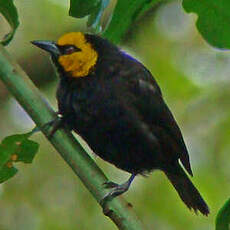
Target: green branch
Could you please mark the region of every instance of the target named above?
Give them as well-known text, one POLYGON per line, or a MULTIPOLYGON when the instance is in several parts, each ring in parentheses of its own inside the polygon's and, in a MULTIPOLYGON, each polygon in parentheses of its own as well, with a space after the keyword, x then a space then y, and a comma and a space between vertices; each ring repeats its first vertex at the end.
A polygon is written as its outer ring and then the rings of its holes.
MULTIPOLYGON (((0 44, 0 78, 9 90, 27 112, 36 124, 40 128, 55 117, 55 113, 54 112, 48 103, 43 97, 26 74, 14 60, 10 56, 0 44)), ((58 130, 54 135, 50 141, 62 157, 79 177, 87 188, 98 202, 99 202, 106 193, 106 190, 102 188, 102 185, 107 179, 104 174, 73 136, 72 134, 63 130, 58 130)), ((133 211, 130 205, 120 197, 107 202, 103 211, 118 227, 119 229, 126 230, 138 230, 145 229, 142 224, 133 211)), ((46 136, 47 134, 44 129, 42 131, 46 136)))

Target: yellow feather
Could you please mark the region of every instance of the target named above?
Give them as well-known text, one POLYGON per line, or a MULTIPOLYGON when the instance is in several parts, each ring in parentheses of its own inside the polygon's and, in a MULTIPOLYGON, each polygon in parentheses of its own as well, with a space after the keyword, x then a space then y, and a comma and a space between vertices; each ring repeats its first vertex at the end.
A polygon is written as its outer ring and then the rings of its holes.
POLYGON ((83 77, 88 75, 97 62, 98 56, 97 52, 95 51, 90 43, 86 41, 84 34, 80 32, 72 32, 62 36, 58 41, 57 44, 62 46, 63 45, 75 45, 76 47, 81 49, 81 51, 75 52, 71 54, 63 55, 59 57, 58 61, 62 67, 63 67, 66 72, 70 72, 72 77, 83 77))

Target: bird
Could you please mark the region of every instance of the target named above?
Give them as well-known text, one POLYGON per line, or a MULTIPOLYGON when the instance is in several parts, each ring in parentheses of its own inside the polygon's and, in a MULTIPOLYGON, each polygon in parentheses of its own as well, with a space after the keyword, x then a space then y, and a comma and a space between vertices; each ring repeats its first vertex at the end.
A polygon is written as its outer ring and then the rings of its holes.
POLYGON ((104 160, 131 174, 128 180, 120 185, 109 180, 102 185, 111 190, 101 199, 102 203, 126 192, 137 175, 146 175, 155 170, 162 170, 176 190, 179 196, 188 208, 207 216, 209 212, 208 206, 192 182, 187 174, 193 176, 188 153, 181 131, 173 115, 165 102, 159 85, 149 70, 139 61, 108 40, 98 35, 80 32, 70 32, 61 36, 57 41, 43 40, 34 40, 32 44, 48 52, 59 76, 59 82, 56 95, 58 106, 59 122, 53 122, 53 133, 62 126, 80 135, 87 143, 94 153, 104 160))

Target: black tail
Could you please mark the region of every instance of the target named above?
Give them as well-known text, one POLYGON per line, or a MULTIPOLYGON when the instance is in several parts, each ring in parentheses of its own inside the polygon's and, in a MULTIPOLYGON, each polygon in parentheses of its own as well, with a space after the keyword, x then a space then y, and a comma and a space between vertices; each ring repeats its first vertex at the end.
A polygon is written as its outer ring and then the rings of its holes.
POLYGON ((174 171, 164 171, 166 175, 178 193, 183 202, 184 202, 189 209, 193 209, 196 213, 198 209, 202 214, 203 214, 207 216, 209 213, 209 209, 207 205, 203 199, 198 191, 192 183, 184 171, 178 163, 173 170, 174 171))

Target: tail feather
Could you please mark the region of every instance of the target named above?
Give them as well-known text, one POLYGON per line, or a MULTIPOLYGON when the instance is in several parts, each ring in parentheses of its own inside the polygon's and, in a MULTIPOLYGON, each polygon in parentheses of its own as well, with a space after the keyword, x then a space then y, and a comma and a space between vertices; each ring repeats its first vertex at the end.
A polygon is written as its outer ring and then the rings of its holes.
POLYGON ((173 171, 164 171, 166 175, 178 193, 183 202, 184 202, 189 209, 192 209, 197 213, 198 210, 203 214, 207 216, 209 213, 209 209, 207 205, 203 199, 198 191, 192 183, 184 171, 178 163, 174 169, 173 171))

